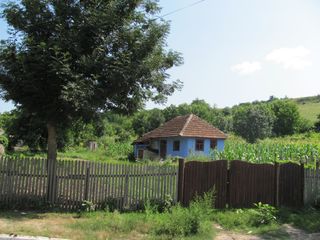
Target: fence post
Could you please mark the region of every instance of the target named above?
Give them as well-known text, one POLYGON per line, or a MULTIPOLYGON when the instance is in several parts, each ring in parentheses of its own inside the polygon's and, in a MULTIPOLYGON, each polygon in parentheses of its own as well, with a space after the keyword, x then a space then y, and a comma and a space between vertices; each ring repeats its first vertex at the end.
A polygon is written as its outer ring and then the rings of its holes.
POLYGON ((89 186, 89 180, 90 172, 90 168, 87 162, 86 166, 87 164, 86 168, 85 183, 84 199, 84 200, 88 201, 89 200, 88 198, 89 188, 88 190, 89 186))
POLYGON ((275 196, 274 204, 277 208, 279 205, 279 187, 280 171, 280 167, 279 163, 276 162, 274 165, 275 173, 275 191, 274 198, 275 196))
POLYGON ((184 174, 185 164, 185 160, 182 158, 180 158, 179 161, 178 178, 178 202, 182 203, 183 201, 184 182, 184 174))

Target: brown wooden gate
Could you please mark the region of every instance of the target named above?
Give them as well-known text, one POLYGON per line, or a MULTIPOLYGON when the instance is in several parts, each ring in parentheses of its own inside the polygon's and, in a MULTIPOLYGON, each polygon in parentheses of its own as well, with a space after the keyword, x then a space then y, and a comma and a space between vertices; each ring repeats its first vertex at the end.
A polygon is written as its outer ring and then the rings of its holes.
POLYGON ((269 204, 274 205, 275 201, 275 169, 274 165, 268 164, 253 164, 246 162, 234 160, 230 164, 230 172, 229 191, 230 193, 229 198, 229 202, 230 206, 235 208, 240 207, 251 207, 255 203, 260 202, 269 204))
POLYGON ((216 193, 215 204, 216 208, 223 208, 226 206, 227 192, 227 166, 228 162, 224 160, 218 160, 220 161, 205 162, 201 162, 191 161, 184 164, 184 170, 180 169, 179 175, 179 177, 183 178, 179 180, 183 182, 183 184, 179 198, 180 202, 184 205, 187 206, 192 199, 197 195, 202 195, 202 194, 211 190, 214 188, 216 193), (183 176, 180 175, 183 171, 183 176))
POLYGON ((280 165, 279 184, 279 206, 295 207, 299 207, 303 206, 303 202, 304 188, 303 190, 304 182, 304 168, 299 165, 291 163, 288 163, 280 165))

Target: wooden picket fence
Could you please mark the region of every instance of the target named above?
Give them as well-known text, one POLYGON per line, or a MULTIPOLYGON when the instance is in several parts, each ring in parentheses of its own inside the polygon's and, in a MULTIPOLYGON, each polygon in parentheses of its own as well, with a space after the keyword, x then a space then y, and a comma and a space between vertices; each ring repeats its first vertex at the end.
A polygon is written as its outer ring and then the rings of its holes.
MULTIPOLYGON (((164 166, 129 164, 118 164, 100 163, 84 161, 74 161, 58 160, 56 167, 56 176, 50 189, 53 191, 53 198, 50 202, 61 209, 74 210, 79 209, 84 201, 88 201, 93 203, 98 207, 105 207, 110 204, 119 209, 136 209, 142 206, 147 200, 158 199, 164 200, 168 195, 174 200, 176 200, 177 178, 177 167, 173 166, 164 166)), ((32 204, 41 202, 46 203, 48 200, 48 171, 46 159, 24 158, 14 158, 2 157, 0 160, 0 206, 11 206, 23 204, 32 204)))
POLYGON ((317 167, 313 169, 305 169, 304 176, 304 201, 305 205, 320 204, 320 170, 318 164, 317 167))

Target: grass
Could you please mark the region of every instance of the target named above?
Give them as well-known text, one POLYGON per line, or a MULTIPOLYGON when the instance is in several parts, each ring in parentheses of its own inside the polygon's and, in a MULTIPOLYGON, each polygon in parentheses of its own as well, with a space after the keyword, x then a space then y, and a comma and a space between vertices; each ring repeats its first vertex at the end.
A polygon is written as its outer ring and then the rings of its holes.
POLYGON ((311 208, 307 208, 298 210, 294 210, 285 208, 281 208, 278 213, 280 221, 284 223, 288 223, 306 231, 306 232, 311 233, 320 232, 320 212, 319 208, 318 210, 311 208))
POLYGON ((184 208, 178 205, 174 206, 170 205, 166 205, 166 211, 158 213, 156 205, 147 204, 145 211, 135 212, 120 213, 116 211, 112 212, 104 211, 73 213, 42 213, 32 212, 24 213, 15 211, 13 212, 0 212, 0 233, 37 236, 56 237, 74 239, 127 239, 131 240, 154 239, 169 239, 176 240, 180 239, 191 240, 212 239, 214 232, 209 218, 213 210, 211 206, 213 201, 207 194, 204 198, 199 198, 191 204, 189 208, 184 208))
MULTIPOLYGON (((63 159, 77 159, 94 161, 105 162, 112 162, 117 163, 122 162, 128 162, 128 155, 133 152, 133 147, 130 142, 124 143, 120 143, 116 142, 114 143, 110 143, 105 147, 101 146, 95 151, 91 151, 84 147, 71 147, 63 151, 58 151, 58 158, 63 159)), ((27 147, 24 147, 19 150, 12 152, 6 152, 6 155, 10 156, 21 157, 27 157, 46 158, 46 151, 31 152, 27 147)))
POLYGON ((107 212, 99 211, 97 212, 81 214, 82 215, 67 213, 43 213, 29 212, 24 215, 19 212, 4 212, 0 213, 0 233, 10 234, 12 233, 20 235, 35 236, 55 237, 73 239, 124 239, 136 240, 149 239, 186 239, 190 240, 203 239, 212 239, 212 233, 211 225, 207 222, 201 225, 201 228, 198 233, 189 236, 173 235, 168 235, 160 233, 154 233, 160 218, 168 220, 167 214, 156 214, 148 215, 144 213, 131 213, 107 212))
POLYGON ((79 214, 75 213, 50 213, 30 212, 24 213, 16 211, 6 212, 0 212, 0 233, 37 236, 56 237, 74 239, 100 239, 159 240, 166 239, 179 240, 177 239, 194 240, 213 239, 215 232, 212 226, 214 222, 222 226, 224 229, 229 231, 261 236, 265 239, 289 239, 289 236, 281 225, 284 224, 290 224, 309 233, 320 232, 320 210, 309 208, 299 210, 286 208, 274 209, 269 206, 260 208, 242 209, 209 210, 205 202, 201 201, 188 208, 184 208, 177 206, 163 213, 155 212, 150 209, 144 212, 133 212, 125 213, 100 211, 83 213, 79 214), (275 219, 269 217, 274 213, 275 219))
POLYGON ((302 117, 303 117, 308 120, 310 120, 313 124, 317 119, 317 117, 320 113, 320 95, 317 96, 309 97, 293 99, 293 100, 297 102, 299 111, 302 117))
MULTIPOLYGON (((100 148, 95 151, 91 151, 84 147, 77 147, 68 149, 65 151, 58 151, 58 159, 73 160, 87 160, 99 162, 118 163, 129 163, 128 156, 129 155, 125 153, 132 151, 130 146, 123 146, 124 150, 120 151, 108 149, 104 149, 100 148)), ((40 151, 36 152, 32 152, 25 148, 23 149, 12 152, 6 152, 6 156, 21 157, 19 158, 25 157, 46 158, 48 153, 40 151)), ((121 146, 117 146, 117 148, 121 148, 121 146)))
POLYGON ((282 226, 284 224, 290 224, 299 229, 301 229, 309 233, 313 233, 320 232, 320 210, 312 208, 298 209, 292 209, 286 208, 274 209, 273 216, 274 214, 275 219, 270 221, 262 222, 259 216, 265 216, 269 214, 256 208, 252 208, 250 209, 233 209, 221 210, 214 212, 212 220, 221 225, 224 229, 237 232, 253 234, 262 236, 265 239, 289 239, 289 235, 284 230, 282 226))

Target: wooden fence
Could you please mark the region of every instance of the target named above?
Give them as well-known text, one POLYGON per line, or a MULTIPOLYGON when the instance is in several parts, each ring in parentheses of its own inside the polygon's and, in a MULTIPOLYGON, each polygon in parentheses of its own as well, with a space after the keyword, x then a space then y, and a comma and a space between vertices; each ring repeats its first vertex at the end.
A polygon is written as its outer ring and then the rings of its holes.
POLYGON ((100 207, 110 204, 119 209, 137 209, 148 200, 157 199, 164 199, 168 195, 176 201, 180 201, 183 205, 187 205, 196 196, 215 188, 216 194, 216 207, 221 208, 228 207, 249 207, 258 202, 266 203, 277 206, 299 207, 305 204, 311 204, 320 199, 320 169, 304 169, 304 166, 290 163, 284 164, 256 164, 240 161, 231 161, 221 160, 209 162, 199 162, 191 161, 186 163, 181 158, 179 162, 179 168, 172 166, 163 166, 131 164, 114 164, 83 161, 70 161, 58 160, 55 166, 55 177, 48 182, 48 167, 46 159, 26 158, 15 158, 1 157, 0 162, 0 207, 29 206, 51 203, 63 209, 70 210, 75 210, 80 208, 84 200, 89 201, 100 207))
MULTIPOLYGON (((177 168, 173 166, 165 166, 99 163, 83 161, 68 161, 58 160, 56 167, 56 176, 52 187, 54 203, 57 206, 64 209, 74 210, 80 208, 84 200, 89 201, 97 205, 97 207, 102 207, 106 204, 111 204, 120 209, 134 209, 138 208, 149 199, 165 199, 166 195, 170 195, 176 201, 177 175, 177 168)), ((48 185, 47 162, 45 159, 25 159, 8 158, 2 157, 0 160, 0 205, 11 206, 22 204, 41 202, 45 203, 48 199, 48 185)))
POLYGON ((320 204, 320 170, 318 165, 317 168, 313 169, 305 169, 304 172, 304 201, 305 205, 320 204))
POLYGON ((303 206, 304 174, 303 165, 299 165, 290 163, 280 165, 278 164, 254 164, 236 160, 230 161, 228 167, 228 161, 224 160, 215 161, 206 163, 193 161, 184 163, 181 159, 179 169, 178 194, 178 201, 182 202, 184 205, 188 205, 196 195, 201 195, 209 189, 215 188, 216 198, 216 207, 223 208, 227 206, 236 208, 239 207, 251 207, 255 203, 261 202, 276 206, 280 206, 299 207, 303 206))
POLYGON ((231 162, 229 172, 229 198, 227 202, 230 206, 235 208, 240 207, 249 207, 253 205, 253 203, 261 202, 273 205, 275 205, 276 179, 275 172, 277 168, 270 164, 254 164, 236 160, 231 162))

